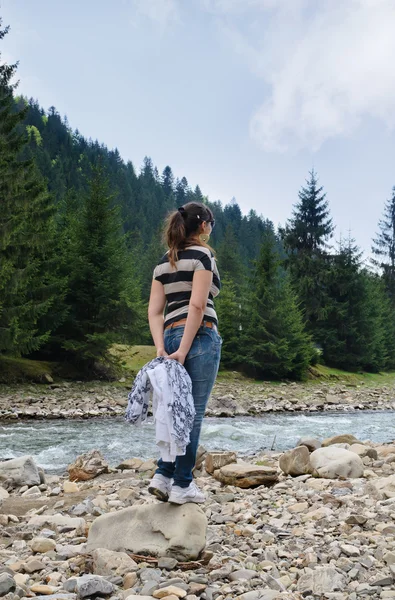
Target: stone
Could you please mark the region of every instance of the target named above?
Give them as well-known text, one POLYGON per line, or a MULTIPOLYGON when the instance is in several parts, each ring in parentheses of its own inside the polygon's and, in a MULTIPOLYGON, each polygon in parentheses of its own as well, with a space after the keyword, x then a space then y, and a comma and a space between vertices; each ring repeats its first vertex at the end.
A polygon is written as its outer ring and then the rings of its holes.
POLYGON ((322 441, 321 445, 322 447, 326 447, 335 444, 344 444, 342 443, 351 444, 359 444, 360 442, 354 435, 350 434, 342 434, 337 436, 329 437, 322 441))
POLYGON ((39 498, 42 496, 41 491, 38 486, 33 486, 29 488, 28 489, 20 495, 23 497, 27 497, 32 499, 35 498, 39 498))
POLYGON ((1 501, 8 498, 9 497, 9 493, 6 489, 1 486, 0 487, 0 503, 1 505, 1 501))
POLYGON ((123 579, 123 586, 125 590, 132 588, 135 585, 137 581, 137 573, 133 572, 125 574, 125 575, 123 579))
POLYGON ((56 549, 56 542, 52 539, 41 537, 36 537, 30 542, 30 546, 33 552, 40 553, 45 553, 52 550, 56 549))
POLYGON ((279 461, 280 468, 286 475, 297 476, 311 473, 310 456, 309 450, 304 444, 303 446, 299 446, 281 455, 279 461))
POLYGON ((239 463, 227 465, 218 470, 214 471, 214 477, 222 483, 242 488, 247 488, 256 487, 262 485, 272 485, 278 481, 278 474, 276 469, 272 467, 253 465, 246 463, 239 463))
POLYGON ((93 572, 98 575, 105 576, 110 576, 115 575, 124 576, 136 567, 137 567, 137 563, 124 552, 115 552, 102 547, 92 551, 93 567, 93 572))
POLYGON ((120 470, 136 470, 142 465, 144 461, 142 459, 138 458, 131 458, 123 461, 119 464, 116 468, 120 470))
POLYGON ((45 565, 42 561, 35 559, 31 559, 26 563, 24 565, 24 570, 28 573, 33 573, 45 569, 45 565))
POLYGON ((169 557, 160 557, 158 561, 158 568, 161 569, 172 570, 177 566, 178 562, 176 559, 169 557))
POLYGON ((35 593, 36 594, 48 595, 52 594, 56 591, 56 587, 48 585, 35 583, 31 586, 30 587, 30 591, 35 593))
POLYGON ((133 590, 126 590, 126 592, 131 592, 129 593, 124 593, 123 597, 124 599, 125 600, 153 600, 153 596, 142 595, 138 594, 136 595, 133 590))
POLYGON ((9 573, 5 572, 4 573, 0 573, 0 596, 4 596, 9 593, 15 591, 16 587, 16 583, 14 579, 9 573))
POLYGON ((39 595, 34 597, 34 600, 76 600, 77 598, 76 594, 71 593, 59 592, 55 592, 54 594, 48 595, 39 595))
POLYGON ((54 515, 36 515, 30 518, 28 525, 30 526, 41 527, 45 526, 61 528, 67 528, 70 530, 75 530, 77 535, 84 535, 86 531, 86 523, 84 519, 80 517, 70 517, 66 515, 56 514, 54 515))
POLYGON ((309 452, 312 452, 317 449, 321 447, 321 445, 320 441, 314 438, 302 438, 297 442, 296 446, 305 446, 308 448, 309 452))
POLYGON ((292 513, 293 514, 297 514, 305 512, 309 508, 309 504, 306 502, 300 502, 302 503, 298 503, 288 506, 288 511, 292 513))
POLYGON ((363 476, 364 466, 361 458, 356 454, 345 449, 330 447, 322 447, 313 452, 310 456, 310 462, 316 476, 327 479, 346 478, 359 478, 363 476))
POLYGON ((177 597, 178 598, 183 598, 187 595, 186 591, 182 589, 172 585, 156 590, 153 594, 153 597, 159 599, 165 598, 166 596, 173 595, 177 597))
POLYGON ((376 449, 370 447, 363 444, 358 444, 357 443, 350 445, 349 450, 349 451, 354 452, 360 456, 361 458, 368 457, 377 460, 378 456, 378 453, 376 449))
POLYGON ((236 600, 275 600, 280 597, 279 595, 279 591, 266 588, 264 589, 259 589, 247 592, 242 594, 239 597, 238 595, 236 600))
POLYGON ((63 490, 65 494, 76 493, 80 491, 79 488, 79 486, 73 481, 65 480, 63 484, 63 490))
POLYGON ((257 571, 256 571, 249 569, 238 569, 240 570, 233 571, 230 575, 229 577, 230 581, 247 580, 247 581, 257 576, 257 571))
POLYGON ((370 494, 373 493, 377 498, 382 499, 395 498, 395 475, 391 475, 387 477, 374 479, 370 480, 366 487, 366 492, 370 494))
POLYGON ((95 595, 102 595, 106 596, 112 594, 114 590, 113 584, 103 578, 96 575, 85 574, 80 577, 73 578, 67 581, 75 585, 74 590, 77 594, 79 598, 83 598, 95 595))
POLYGON ((228 452, 211 452, 207 453, 205 460, 205 468, 208 474, 213 474, 215 470, 219 469, 227 465, 237 462, 237 456, 235 452, 226 451, 228 452))
POLYGON ((103 473, 109 473, 109 467, 100 452, 96 450, 91 450, 84 454, 78 456, 75 462, 67 467, 70 481, 86 481, 94 478, 103 473))
POLYGON ((137 554, 145 554, 157 556, 169 556, 181 561, 197 559, 205 545, 207 524, 207 519, 201 508, 195 504, 189 503, 179 506, 163 503, 134 506, 98 517, 93 523, 88 534, 87 551, 92 551, 98 548, 105 548, 115 551, 127 551, 137 554))
POLYGON ((0 481, 10 481, 14 487, 27 485, 28 486, 40 485, 41 481, 38 468, 32 456, 24 456, 1 462, 0 463, 0 481))
POLYGON ((335 567, 316 567, 315 570, 308 574, 303 574, 298 581, 296 589, 304 595, 315 595, 324 594, 328 592, 343 591, 346 587, 346 580, 344 576, 336 571, 335 567))

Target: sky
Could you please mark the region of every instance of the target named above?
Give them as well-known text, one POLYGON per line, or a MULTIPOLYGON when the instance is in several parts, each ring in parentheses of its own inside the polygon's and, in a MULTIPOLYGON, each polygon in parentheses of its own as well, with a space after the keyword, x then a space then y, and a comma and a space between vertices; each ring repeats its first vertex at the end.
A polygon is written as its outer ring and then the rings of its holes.
POLYGON ((161 172, 169 164, 177 177, 186 176, 191 187, 198 184, 211 200, 220 200, 225 204, 235 197, 244 214, 253 209, 279 226, 287 221, 310 169, 314 168, 325 191, 336 228, 335 239, 352 235, 367 254, 395 179, 395 0, 67 0, 1 0, 0 16, 12 28, 0 46, 2 60, 19 63, 19 93, 35 98, 46 109, 54 105, 61 115, 67 115, 71 127, 111 148, 117 147, 125 160, 131 160, 138 170, 148 155, 161 172))

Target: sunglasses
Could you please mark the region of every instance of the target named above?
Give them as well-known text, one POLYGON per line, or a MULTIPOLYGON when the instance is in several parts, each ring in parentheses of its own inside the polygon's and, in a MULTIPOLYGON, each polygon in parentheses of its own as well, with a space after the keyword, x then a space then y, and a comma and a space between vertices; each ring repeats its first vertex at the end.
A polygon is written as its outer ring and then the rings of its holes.
POLYGON ((215 219, 211 219, 213 220, 206 221, 211 224, 212 229, 214 229, 215 225, 215 219))

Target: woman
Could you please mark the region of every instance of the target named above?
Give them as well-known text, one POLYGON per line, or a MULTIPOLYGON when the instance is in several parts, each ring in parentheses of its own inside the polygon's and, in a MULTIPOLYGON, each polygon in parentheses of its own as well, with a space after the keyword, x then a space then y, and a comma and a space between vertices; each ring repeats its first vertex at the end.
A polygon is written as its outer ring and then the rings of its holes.
POLYGON ((201 503, 205 501, 205 496, 194 483, 192 473, 195 463, 202 422, 208 400, 217 375, 222 341, 217 328, 217 317, 214 307, 213 298, 218 295, 220 286, 219 276, 215 260, 207 242, 215 222, 211 210, 203 204, 192 202, 181 207, 169 216, 166 224, 165 235, 168 250, 154 270, 148 313, 150 328, 158 356, 166 356, 184 365, 192 380, 192 392, 196 414, 185 455, 177 457, 174 463, 159 460, 156 472, 149 486, 149 491, 161 500, 177 504, 189 502, 201 503), (167 305, 166 317, 164 318, 165 305, 167 305))

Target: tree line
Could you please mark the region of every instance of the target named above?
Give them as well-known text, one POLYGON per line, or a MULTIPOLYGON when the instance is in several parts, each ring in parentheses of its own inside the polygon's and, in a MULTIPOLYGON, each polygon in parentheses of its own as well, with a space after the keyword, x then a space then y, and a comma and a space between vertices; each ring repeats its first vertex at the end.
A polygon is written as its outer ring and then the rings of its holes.
MULTIPOLYGON (((322 359, 326 364, 346 369, 375 371, 395 368, 395 195, 387 202, 373 247, 375 259, 369 269, 351 236, 333 248, 334 229, 327 199, 312 171, 285 226, 277 231, 272 222, 253 211, 244 216, 235 200, 224 206, 205 197, 198 185, 192 190, 186 178, 177 179, 168 165, 161 174, 148 157, 138 171, 117 152, 70 129, 66 116, 62 118, 53 106, 45 112, 36 100, 19 97, 13 81, 17 66, 4 64, 0 64, 0 354, 71 361, 91 373, 106 360, 112 343, 151 344, 146 314, 152 271, 163 252, 160 230, 165 215, 191 199, 209 204, 216 218, 213 242, 222 279, 222 290, 217 302, 223 346, 222 366, 240 369, 256 377, 303 378, 309 365, 322 359)), ((8 27, 0 31, 0 41, 8 33, 8 27)))

